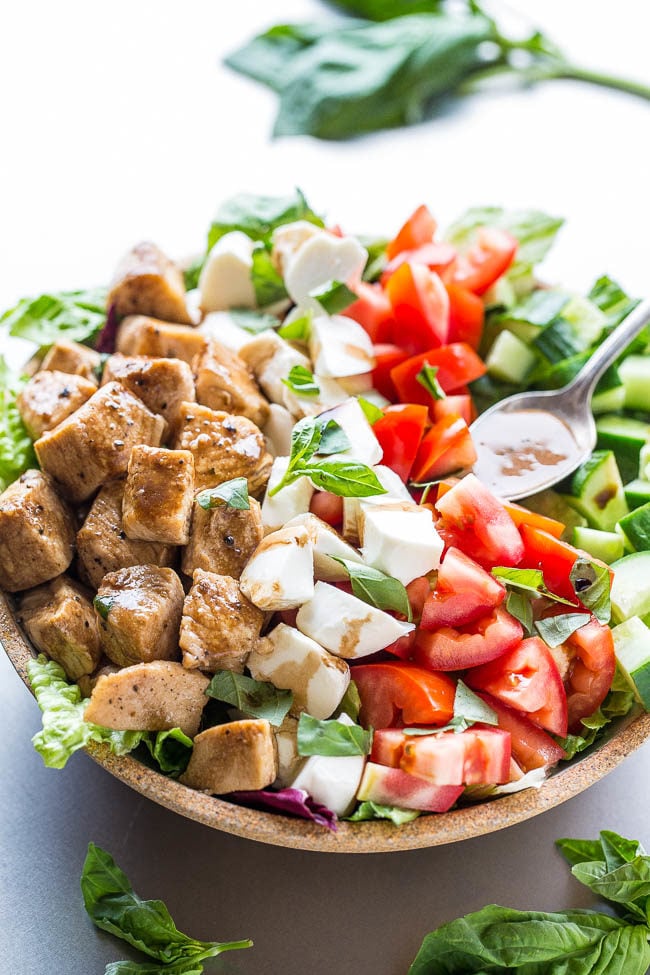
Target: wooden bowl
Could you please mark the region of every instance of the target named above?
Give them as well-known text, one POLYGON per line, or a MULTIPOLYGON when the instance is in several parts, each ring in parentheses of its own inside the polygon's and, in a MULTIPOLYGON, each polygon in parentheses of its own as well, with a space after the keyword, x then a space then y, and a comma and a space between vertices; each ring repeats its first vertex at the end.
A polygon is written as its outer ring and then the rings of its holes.
MULTIPOLYGON (((116 757, 107 746, 91 743, 86 749, 90 757, 112 774, 138 792, 170 810, 215 829, 273 845, 324 852, 367 853, 398 851, 446 844, 490 833, 530 818, 578 794, 607 774, 650 736, 650 713, 636 713, 612 724, 609 734, 592 750, 552 774, 542 786, 442 814, 427 815, 400 827, 384 821, 355 823, 339 822, 337 833, 301 819, 247 809, 191 789, 147 767, 131 756, 116 757)), ((29 689, 26 667, 34 652, 15 620, 10 597, 0 594, 0 640, 17 672, 29 689)))

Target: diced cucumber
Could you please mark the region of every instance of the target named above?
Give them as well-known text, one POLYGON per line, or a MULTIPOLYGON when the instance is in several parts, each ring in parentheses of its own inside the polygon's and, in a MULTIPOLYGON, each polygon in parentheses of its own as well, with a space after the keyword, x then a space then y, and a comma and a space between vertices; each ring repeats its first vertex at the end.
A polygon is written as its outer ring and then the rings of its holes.
POLYGON ((650 550, 650 502, 633 511, 619 520, 619 526, 633 549, 638 552, 650 550))
POLYGON ((625 403, 625 388, 622 384, 600 392, 597 389, 592 397, 591 406, 592 412, 596 415, 609 413, 623 408, 625 403))
POLYGON ((496 308, 503 307, 508 308, 516 303, 517 296, 512 285, 506 276, 501 276, 489 289, 484 296, 484 301, 487 308, 496 308))
POLYGON ((535 364, 537 357, 523 341, 505 329, 497 337, 486 359, 487 371, 493 378, 517 384, 522 383, 535 364))
POLYGON ((597 433, 597 449, 606 449, 614 451, 620 471, 624 481, 630 481, 638 475, 640 450, 650 439, 650 425, 632 417, 613 415, 598 416, 596 423, 597 433))
POLYGON ((642 446, 639 457, 639 478, 650 482, 650 444, 647 443, 642 446))
POLYGON ((628 677, 638 699, 646 710, 650 710, 650 630, 638 616, 633 616, 613 628, 612 632, 617 660, 624 673, 628 677))
POLYGON ((624 539, 616 532, 607 532, 583 526, 576 526, 573 531, 573 543, 576 547, 609 564, 623 557, 624 553, 624 539))
POLYGON ((587 518, 589 526, 604 531, 612 531, 618 521, 629 512, 621 478, 613 451, 595 451, 589 459, 577 469, 570 482, 570 494, 565 496, 566 501, 587 518))
POLYGON ((589 348, 598 341, 607 324, 607 318, 596 304, 584 297, 575 295, 562 310, 562 317, 572 325, 575 335, 578 336, 583 348, 589 348))
MULTIPOLYGON (((569 300, 569 295, 550 289, 538 289, 516 304, 512 302, 502 302, 507 310, 497 316, 496 321, 502 328, 506 328, 527 344, 532 343, 542 330, 551 324, 557 317, 569 300)), ((513 290, 507 278, 501 278, 497 283, 496 288, 503 282, 513 290)), ((489 300, 488 307, 499 302, 489 300)), ((488 299, 492 294, 492 289, 483 299, 488 299)))
POLYGON ((628 505, 632 510, 650 502, 650 480, 646 480, 638 478, 625 485, 624 490, 628 505))
POLYGON ((612 614, 615 622, 622 622, 634 616, 644 617, 650 613, 650 552, 643 551, 631 554, 624 557, 613 564, 614 576, 611 591, 612 614))
POLYGON ((566 525, 562 538, 567 541, 571 541, 575 526, 587 526, 587 519, 566 502, 563 496, 551 489, 547 489, 529 497, 520 503, 531 511, 547 516, 566 525))
POLYGON ((628 409, 650 412, 650 358, 646 355, 630 355, 623 361, 619 367, 620 374, 626 391, 626 400, 625 404, 628 409))

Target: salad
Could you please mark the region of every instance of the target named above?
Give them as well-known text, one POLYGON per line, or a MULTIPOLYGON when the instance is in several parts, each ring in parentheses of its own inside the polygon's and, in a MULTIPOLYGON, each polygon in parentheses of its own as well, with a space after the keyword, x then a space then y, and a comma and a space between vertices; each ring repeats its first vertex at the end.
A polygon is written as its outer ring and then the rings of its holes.
POLYGON ((14 376, 0 359, 0 579, 37 654, 28 671, 44 720, 34 743, 48 765, 59 767, 90 740, 136 755, 187 786, 258 808, 283 811, 334 827, 338 817, 400 821, 542 783, 551 768, 593 744, 611 720, 650 703, 650 335, 639 337, 600 382, 592 404, 597 417, 598 450, 567 482, 518 504, 499 501, 470 471, 476 458, 470 427, 478 411, 516 390, 561 387, 575 375, 597 344, 637 304, 613 280, 600 278, 586 297, 540 283, 534 273, 562 223, 535 211, 470 210, 443 235, 424 205, 388 240, 367 240, 326 225, 298 192, 287 198, 237 196, 223 205, 210 229, 205 253, 184 271, 150 242, 129 251, 108 288, 26 298, 0 320, 6 334, 31 339, 37 349, 23 376, 14 376))

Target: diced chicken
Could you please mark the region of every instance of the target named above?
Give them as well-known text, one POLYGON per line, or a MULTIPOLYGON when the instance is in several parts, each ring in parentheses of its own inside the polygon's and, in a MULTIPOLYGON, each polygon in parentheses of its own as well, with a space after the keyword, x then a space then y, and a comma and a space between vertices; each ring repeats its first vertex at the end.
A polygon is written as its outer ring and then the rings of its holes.
POLYGON ((248 658, 247 665, 252 676, 257 680, 270 682, 277 688, 292 690, 293 695, 292 714, 298 714, 303 711, 318 719, 328 718, 338 706, 350 682, 350 667, 341 659, 329 653, 315 641, 306 636, 293 627, 280 623, 259 642, 248 658))
POLYGON ((100 677, 105 675, 117 673, 121 668, 107 661, 107 658, 101 657, 100 666, 91 674, 83 675, 76 680, 83 697, 89 698, 100 677))
POLYGON ((194 462, 192 453, 185 450, 170 450, 142 445, 133 448, 129 462, 123 500, 122 520, 125 532, 129 538, 175 545, 185 545, 188 541, 194 494, 194 462))
POLYGON ((270 496, 269 492, 278 485, 286 473, 289 462, 289 457, 278 457, 274 460, 267 487, 267 491, 262 504, 262 518, 264 526, 266 532, 273 532, 283 527, 285 523, 297 516, 308 512, 314 489, 308 477, 301 477, 281 489, 277 494, 270 496))
POLYGON ((318 226, 307 221, 300 220, 287 224, 283 224, 274 230, 272 236, 272 260, 280 275, 284 276, 286 266, 300 248, 306 241, 322 232, 318 226))
POLYGON ((180 636, 180 645, 183 652, 183 666, 192 669, 198 668, 211 672, 224 669, 242 673, 249 653, 257 643, 264 620, 264 613, 250 603, 243 593, 237 579, 198 569, 194 573, 192 587, 184 602, 180 636))
POLYGON ((75 526, 71 512, 55 491, 51 477, 37 470, 28 470, 0 495, 0 588, 14 592, 34 587, 55 578, 68 568, 74 553, 75 526))
POLYGON ((215 339, 233 351, 239 353, 240 349, 251 341, 251 333, 240 326, 228 311, 210 312, 205 316, 198 327, 199 333, 203 335, 206 340, 215 339))
POLYGON ((126 536, 122 520, 122 505, 124 490, 124 481, 113 481, 105 485, 96 496, 82 527, 78 533, 76 542, 81 574, 95 590, 106 574, 134 565, 171 566, 174 556, 174 547, 167 545, 131 539, 126 536))
POLYGON ((102 675, 97 681, 84 712, 84 720, 115 730, 161 731, 178 727, 190 737, 195 735, 199 726, 203 709, 208 699, 204 692, 210 680, 203 674, 188 671, 178 662, 157 660, 126 667, 114 673, 102 675))
POLYGON ((439 567, 444 544, 434 525, 430 510, 414 504, 407 506, 406 502, 387 503, 383 505, 368 505, 362 508, 360 531, 363 557, 366 563, 394 578, 406 585, 418 576, 422 576, 439 567))
MULTIPOLYGON (((308 757, 291 783, 291 787, 304 790, 317 802, 325 806, 340 816, 345 816, 350 812, 354 804, 366 761, 366 757, 362 755, 345 757, 335 756, 326 757, 318 755, 308 757)), ((347 714, 342 714, 338 719, 342 724, 354 724, 347 714)))
POLYGON ((143 401, 152 412, 163 416, 173 433, 179 418, 181 403, 194 401, 196 397, 193 376, 190 366, 183 359, 155 358, 144 356, 124 356, 118 353, 108 358, 103 376, 103 384, 113 381, 117 381, 133 394, 143 401))
POLYGON ((243 572, 240 581, 242 591, 253 604, 266 611, 279 611, 300 606, 313 596, 313 556, 309 533, 301 525, 290 529, 282 529, 266 536, 259 544, 243 572))
POLYGON ((136 245, 121 261, 115 273, 106 303, 118 318, 136 314, 148 315, 165 321, 187 324, 192 323, 186 304, 184 280, 180 269, 152 242, 143 242, 136 245))
POLYGON ((133 315, 124 319, 119 326, 116 342, 116 352, 129 356, 146 356, 158 358, 177 358, 191 364, 195 356, 201 354, 206 342, 205 336, 195 328, 180 324, 173 324, 143 315, 133 315))
POLYGON ((289 786, 296 776, 305 759, 297 753, 297 735, 298 723, 297 719, 287 715, 280 726, 274 729, 278 766, 277 776, 274 785, 281 788, 289 786))
POLYGON ((255 308, 257 303, 252 279, 253 255, 254 241, 241 231, 233 231, 220 238, 211 249, 206 259, 199 278, 200 306, 204 313, 219 311, 234 307, 255 308))
POLYGON ((178 657, 178 642, 184 595, 183 588, 179 578, 173 570, 152 565, 142 565, 121 569, 104 577, 94 602, 99 619, 102 647, 108 659, 121 666, 161 659, 172 659, 178 657))
POLYGON ((20 619, 34 647, 58 663, 65 671, 69 679, 74 681, 95 671, 101 658, 99 627, 89 593, 73 580, 60 576, 51 582, 26 593, 20 604, 20 619))
POLYGON ((283 404, 287 388, 283 382, 288 376, 292 368, 296 366, 311 369, 311 364, 309 359, 272 330, 265 330, 240 348, 239 354, 251 369, 262 390, 272 403, 283 404))
POLYGON ((314 372, 321 377, 348 377, 370 372, 376 366, 372 343, 368 334, 362 326, 355 321, 342 315, 314 315, 311 324, 309 346, 310 356, 314 364, 314 372))
POLYGON ((99 353, 79 343, 62 340, 52 345, 44 357, 40 368, 46 371, 58 371, 68 374, 79 375, 96 384, 98 378, 97 374, 101 364, 101 357, 99 353))
POLYGON ((194 737, 194 746, 188 767, 180 781, 192 788, 219 795, 232 792, 263 789, 273 782, 277 774, 277 763, 272 728, 268 721, 260 719, 245 719, 211 727, 194 737))
POLYGON ((109 383, 96 392, 86 403, 52 430, 45 433, 34 445, 40 465, 58 482, 63 493, 73 501, 79 502, 88 498, 106 481, 126 472, 132 447, 138 444, 159 445, 164 431, 165 423, 162 417, 151 412, 142 402, 117 383, 109 383))
POLYGON ((347 570, 335 559, 342 559, 353 562, 363 563, 363 558, 360 552, 344 540, 335 529, 312 513, 308 513, 297 516, 286 523, 285 528, 291 528, 297 525, 302 525, 309 533, 313 548, 314 570, 314 579, 329 582, 347 581, 349 577, 347 570))
POLYGON ((204 406, 190 403, 183 405, 179 430, 173 445, 177 449, 188 449, 194 454, 196 491, 213 487, 225 481, 244 476, 248 482, 249 493, 255 496, 261 493, 267 483, 273 461, 266 448, 262 432, 248 418, 210 409, 204 406))
POLYGON ((331 652, 348 659, 356 659, 383 649, 413 630, 414 624, 399 621, 386 612, 378 609, 350 594, 329 584, 320 581, 315 584, 313 598, 302 606, 297 615, 296 624, 299 630, 314 639, 331 652))
POLYGON ((311 294, 330 281, 340 281, 353 287, 360 279, 367 260, 367 252, 355 237, 338 237, 324 230, 320 230, 317 234, 313 235, 300 246, 286 263, 284 271, 284 280, 287 291, 295 304, 310 308, 318 313, 322 312, 322 307, 311 294))
POLYGON ((413 503, 413 499, 401 478, 389 467, 382 465, 375 465, 373 469, 386 493, 363 498, 343 498, 343 536, 355 545, 359 542, 361 527, 361 512, 367 507, 377 504, 382 505, 390 501, 402 501, 409 505, 413 503))
POLYGON ((339 405, 320 414, 324 420, 334 420, 340 426, 350 442, 350 446, 343 452, 331 456, 338 460, 352 460, 370 466, 378 465, 383 455, 382 449, 357 399, 351 397, 339 405))
POLYGON ((253 422, 261 428, 268 418, 269 408, 267 400, 262 396, 249 368, 244 360, 225 346, 213 339, 209 341, 203 353, 199 356, 194 365, 196 381, 196 394, 198 402, 214 410, 219 410, 248 417, 253 422))
POLYGON ((45 432, 55 427, 63 420, 86 402, 97 391, 97 385, 83 377, 58 371, 40 370, 21 390, 17 398, 17 406, 24 424, 31 438, 36 440, 45 432))
POLYGON ((260 503, 249 497, 249 509, 239 510, 223 504, 210 509, 205 509, 195 502, 192 507, 192 516, 189 541, 182 554, 181 569, 187 576, 193 576, 195 570, 199 569, 238 579, 251 556, 264 535, 260 503))
POLYGON ((291 450, 291 441, 294 422, 294 417, 286 408, 278 404, 271 403, 269 407, 269 417, 262 429, 269 452, 275 457, 289 455, 291 450))

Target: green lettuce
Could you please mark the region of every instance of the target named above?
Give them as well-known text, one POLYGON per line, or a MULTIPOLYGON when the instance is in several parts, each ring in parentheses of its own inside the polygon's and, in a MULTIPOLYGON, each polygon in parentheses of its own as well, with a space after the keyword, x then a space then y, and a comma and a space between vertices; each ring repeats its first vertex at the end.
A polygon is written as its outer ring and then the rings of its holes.
POLYGON ((7 328, 10 335, 32 341, 40 347, 48 347, 60 340, 66 340, 90 343, 106 323, 106 289, 96 288, 41 295, 37 297, 21 299, 15 307, 5 312, 0 319, 0 324, 7 328))
POLYGON ((36 466, 36 460, 31 439, 26 430, 17 407, 17 395, 26 380, 18 378, 9 368, 3 356, 0 355, 0 491, 4 490, 7 486, 18 478, 28 468, 36 466))

